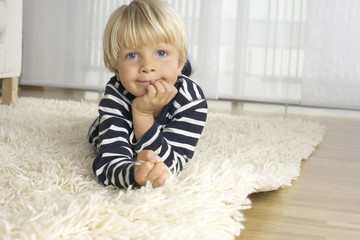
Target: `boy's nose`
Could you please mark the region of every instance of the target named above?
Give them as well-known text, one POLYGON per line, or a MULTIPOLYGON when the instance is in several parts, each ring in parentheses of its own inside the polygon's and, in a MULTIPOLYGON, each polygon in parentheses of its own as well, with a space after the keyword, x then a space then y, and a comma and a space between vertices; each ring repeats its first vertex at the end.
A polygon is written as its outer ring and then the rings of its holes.
POLYGON ((156 71, 156 69, 154 65, 153 61, 151 61, 151 59, 144 58, 142 61, 142 65, 140 71, 144 73, 147 73, 156 71))

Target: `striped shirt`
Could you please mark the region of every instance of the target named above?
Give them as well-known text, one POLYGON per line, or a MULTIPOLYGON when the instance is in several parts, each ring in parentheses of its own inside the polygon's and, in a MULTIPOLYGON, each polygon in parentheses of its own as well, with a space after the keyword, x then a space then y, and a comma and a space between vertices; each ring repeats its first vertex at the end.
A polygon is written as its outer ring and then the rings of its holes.
POLYGON ((131 186, 138 186, 134 178, 134 168, 137 154, 143 150, 152 150, 161 157, 163 161, 173 173, 177 173, 182 170, 186 162, 192 158, 197 143, 203 130, 206 121, 207 111, 207 102, 201 89, 195 82, 183 75, 174 83, 178 91, 177 95, 165 107, 162 114, 158 117, 154 117, 154 123, 151 128, 147 131, 139 141, 136 141, 132 120, 131 102, 135 98, 131 93, 127 92, 120 82, 115 77, 111 78, 106 87, 105 94, 100 102, 98 110, 99 115, 90 128, 88 135, 89 142, 93 145, 97 155, 93 163, 93 170, 100 182, 106 185, 112 185, 122 188, 127 188, 131 186))

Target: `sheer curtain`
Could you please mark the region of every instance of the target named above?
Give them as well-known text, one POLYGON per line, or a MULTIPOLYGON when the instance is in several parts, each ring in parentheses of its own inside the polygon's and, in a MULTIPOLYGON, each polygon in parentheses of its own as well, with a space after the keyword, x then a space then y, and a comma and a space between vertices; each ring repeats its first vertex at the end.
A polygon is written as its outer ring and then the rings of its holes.
POLYGON ((72 88, 89 89, 99 90, 104 88, 106 82, 112 74, 105 69, 102 59, 102 37, 104 28, 107 20, 111 13, 116 7, 130 1, 100 0, 86 0, 82 1, 62 0, 26 0, 24 3, 24 26, 23 69, 22 73, 21 84, 28 85, 55 86, 72 88))
POLYGON ((302 80, 302 88, 301 103, 308 105, 317 105, 329 107, 360 109, 360 29, 359 25, 360 21, 360 1, 354 0, 344 0, 340 1, 332 0, 308 0, 308 10, 307 14, 306 35, 304 50, 305 57, 304 64, 304 72, 302 80))
MULTIPOLYGON (((354 0, 264 0, 223 0, 217 10, 222 13, 215 16, 219 19, 214 19, 216 28, 206 32, 201 29, 201 34, 208 34, 204 38, 214 42, 220 40, 218 51, 211 49, 207 56, 207 61, 201 61, 202 57, 198 56, 199 65, 198 79, 205 88, 208 95, 215 98, 247 100, 342 108, 356 109, 360 110, 360 29, 358 25, 360 21, 360 1, 354 0), (204 72, 210 69, 214 71, 213 66, 217 70, 217 74, 211 75, 210 85, 207 78, 203 78, 204 72), (214 78, 217 84, 213 84, 214 78)), ((219 5, 218 0, 207 1, 210 6, 214 2, 219 5)), ((200 47, 208 48, 201 43, 200 47)))
MULTIPOLYGON (((197 61, 198 69, 193 78, 203 87, 208 98, 219 99, 233 99, 290 104, 360 109, 360 29, 357 25, 360 20, 360 1, 354 0, 178 0, 167 0, 180 14, 187 25, 190 39, 190 53, 197 61)), ((85 0, 81 1, 61 0, 26 0, 24 4, 24 51, 22 84, 90 89, 103 89, 111 74, 104 68, 102 60, 102 35, 107 20, 112 11, 119 5, 131 2, 123 0, 85 0)))

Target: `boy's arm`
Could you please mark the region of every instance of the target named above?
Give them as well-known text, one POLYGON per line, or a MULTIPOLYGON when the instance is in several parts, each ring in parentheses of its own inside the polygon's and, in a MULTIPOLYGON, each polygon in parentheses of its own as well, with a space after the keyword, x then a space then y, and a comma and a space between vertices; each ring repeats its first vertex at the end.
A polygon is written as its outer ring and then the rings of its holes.
POLYGON ((99 153, 93 164, 94 171, 101 182, 105 185, 113 185, 122 188, 126 188, 132 185, 139 186, 144 186, 148 180, 155 187, 162 186, 169 175, 167 168, 158 156, 152 151, 140 151, 137 157, 137 161, 141 160, 145 160, 145 162, 141 164, 135 164, 132 154, 132 148, 128 141, 129 137, 129 133, 128 129, 121 120, 121 118, 115 117, 110 117, 111 118, 106 120, 100 125, 101 133, 102 133, 99 137, 100 144, 99 149, 99 153))
POLYGON ((151 128, 154 123, 154 114, 160 114, 165 106, 174 98, 177 93, 177 89, 172 85, 162 80, 152 82, 147 89, 147 93, 143 96, 135 98, 132 104, 132 115, 134 127, 134 131, 136 139, 140 140, 147 131, 151 128))
POLYGON ((194 92, 191 97, 181 89, 180 90, 175 100, 172 104, 176 105, 177 109, 172 116, 167 115, 173 120, 161 131, 155 122, 153 124, 150 128, 142 137, 138 142, 133 142, 136 153, 147 149, 152 150, 161 157, 166 165, 172 170, 177 172, 181 170, 186 162, 193 156, 196 145, 204 128, 207 114, 207 104, 201 90, 197 85, 188 82, 183 84, 188 84, 186 88, 190 92, 194 92), (190 100, 189 98, 194 98, 190 100))
POLYGON ((116 116, 104 114, 100 118, 99 133, 98 140, 99 144, 98 149, 98 153, 93 163, 93 169, 100 182, 101 182, 105 185, 113 185, 122 188, 126 188, 135 183, 134 176, 134 165, 132 149, 129 143, 129 127, 127 121, 116 116))
POLYGON ((165 164, 174 172, 178 172, 182 170, 186 162, 187 162, 193 157, 195 149, 205 125, 207 114, 207 105, 206 100, 198 100, 191 103, 192 106, 184 106, 184 108, 189 107, 188 109, 178 109, 184 112, 179 112, 173 117, 173 121, 164 128, 162 132, 159 132, 160 138, 162 143, 158 153, 163 159, 165 164))
POLYGON ((105 185, 114 185, 120 188, 126 188, 136 183, 134 179, 134 164, 132 147, 129 139, 132 129, 131 114, 130 110, 131 104, 127 97, 118 90, 116 78, 111 79, 106 88, 105 94, 99 105, 99 118, 98 129, 92 137, 92 140, 95 144, 97 151, 97 155, 93 163, 93 170, 100 182, 101 182, 105 185))

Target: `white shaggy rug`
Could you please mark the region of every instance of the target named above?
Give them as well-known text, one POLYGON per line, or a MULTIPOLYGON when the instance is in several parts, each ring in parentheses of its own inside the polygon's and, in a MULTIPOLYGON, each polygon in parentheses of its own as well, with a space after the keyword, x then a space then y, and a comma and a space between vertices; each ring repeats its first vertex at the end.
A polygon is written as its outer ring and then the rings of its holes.
POLYGON ((316 123, 301 120, 278 118, 271 119, 217 114, 209 114, 207 125, 196 150, 196 155, 186 166, 185 170, 161 188, 153 189, 149 186, 138 190, 124 191, 109 187, 105 187, 98 183, 91 169, 94 154, 86 139, 87 130, 97 113, 97 105, 92 103, 38 99, 34 98, 20 98, 15 108, 4 106, 0 108, 0 239, 142 239, 147 240, 191 239, 222 240, 233 239, 241 232, 243 217, 242 210, 250 208, 249 194, 259 191, 267 191, 290 185, 292 180, 299 176, 301 161, 307 159, 321 141, 324 133, 324 128, 316 123))

